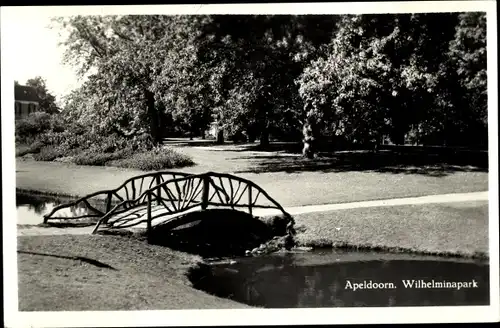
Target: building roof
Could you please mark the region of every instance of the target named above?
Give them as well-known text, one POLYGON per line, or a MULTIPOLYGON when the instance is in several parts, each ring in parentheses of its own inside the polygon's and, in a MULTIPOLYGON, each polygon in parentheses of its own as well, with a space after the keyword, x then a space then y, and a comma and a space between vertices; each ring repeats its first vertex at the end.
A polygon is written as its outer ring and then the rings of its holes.
POLYGON ((35 89, 32 87, 19 85, 15 85, 15 100, 21 101, 40 102, 40 100, 37 94, 35 89))

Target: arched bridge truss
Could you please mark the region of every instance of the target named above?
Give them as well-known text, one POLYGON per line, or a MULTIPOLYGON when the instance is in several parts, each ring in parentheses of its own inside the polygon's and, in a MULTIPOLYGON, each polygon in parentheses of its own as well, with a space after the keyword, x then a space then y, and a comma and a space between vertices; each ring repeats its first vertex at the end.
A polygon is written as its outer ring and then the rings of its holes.
POLYGON ((67 220, 79 220, 87 218, 98 220, 93 233, 101 229, 111 229, 140 227, 145 225, 148 233, 153 225, 171 221, 182 215, 192 211, 198 211, 210 208, 225 208, 245 211, 255 216, 274 215, 283 215, 288 218, 292 218, 284 208, 260 187, 251 181, 229 174, 210 172, 202 174, 194 174, 175 172, 155 172, 134 177, 127 180, 116 189, 101 191, 85 196, 73 202, 57 206, 44 217, 44 222, 67 220))

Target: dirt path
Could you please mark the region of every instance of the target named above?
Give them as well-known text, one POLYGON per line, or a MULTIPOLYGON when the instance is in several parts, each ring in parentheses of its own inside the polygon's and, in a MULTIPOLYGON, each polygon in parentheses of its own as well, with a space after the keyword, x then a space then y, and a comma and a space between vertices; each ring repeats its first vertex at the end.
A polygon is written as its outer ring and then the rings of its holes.
POLYGON ((30 226, 25 225, 17 228, 17 236, 26 236, 49 235, 81 235, 90 234, 94 228, 94 226, 86 227, 78 227, 73 228, 69 227, 64 228, 50 227, 42 227, 34 225, 30 226))
POLYGON ((351 209, 355 208, 378 207, 406 205, 440 204, 445 203, 463 202, 476 201, 488 201, 488 192, 474 192, 470 193, 459 193, 434 195, 418 197, 398 198, 383 200, 368 201, 334 204, 316 205, 293 207, 287 208, 288 212, 293 215, 316 212, 323 212, 335 210, 351 209))

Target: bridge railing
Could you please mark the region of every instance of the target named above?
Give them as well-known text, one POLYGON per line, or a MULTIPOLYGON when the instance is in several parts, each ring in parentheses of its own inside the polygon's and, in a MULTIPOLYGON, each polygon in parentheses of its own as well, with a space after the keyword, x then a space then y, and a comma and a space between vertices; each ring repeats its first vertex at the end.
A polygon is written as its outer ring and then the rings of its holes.
POLYGON ((253 215, 255 209, 276 209, 286 216, 290 217, 283 207, 260 187, 251 181, 228 174, 210 172, 202 174, 186 176, 172 179, 162 182, 147 190, 137 198, 123 201, 115 206, 102 217, 97 224, 94 230, 95 233, 101 224, 116 224, 109 221, 120 214, 126 215, 134 207, 146 206, 146 215, 138 219, 128 218, 120 218, 120 224, 115 226, 123 228, 130 227, 145 223, 147 224, 148 236, 154 220, 167 216, 171 219, 197 207, 204 210, 210 207, 224 207, 233 209, 244 210, 253 215))
POLYGON ((48 214, 44 215, 44 224, 51 220, 65 220, 96 219, 101 218, 113 209, 113 205, 130 203, 131 207, 135 203, 128 201, 139 197, 154 186, 169 180, 190 175, 189 173, 161 171, 136 176, 128 179, 115 189, 100 191, 87 195, 69 203, 59 205, 53 208, 48 214))

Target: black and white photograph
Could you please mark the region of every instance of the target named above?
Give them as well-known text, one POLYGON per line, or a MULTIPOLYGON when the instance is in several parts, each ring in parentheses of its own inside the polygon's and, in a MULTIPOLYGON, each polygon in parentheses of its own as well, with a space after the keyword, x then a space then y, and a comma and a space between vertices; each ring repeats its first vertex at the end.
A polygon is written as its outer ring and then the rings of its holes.
POLYGON ((182 5, 1 7, 2 152, 5 327, 54 327, 305 324, 423 322, 484 322, 500 320, 498 254, 498 128, 496 6, 494 1, 406 2, 182 5))

